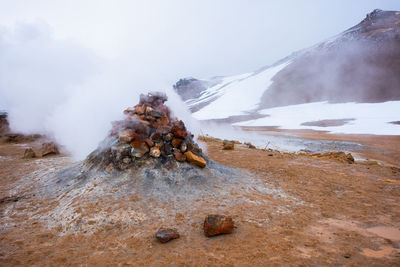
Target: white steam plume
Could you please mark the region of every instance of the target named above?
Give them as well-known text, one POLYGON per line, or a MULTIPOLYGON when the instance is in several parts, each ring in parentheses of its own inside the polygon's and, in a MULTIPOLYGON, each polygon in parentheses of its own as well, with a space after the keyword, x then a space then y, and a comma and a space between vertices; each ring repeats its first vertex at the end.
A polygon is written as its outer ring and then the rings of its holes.
POLYGON ((24 133, 43 133, 51 135, 56 141, 65 146, 77 159, 81 159, 91 152, 106 135, 111 127, 110 121, 122 118, 124 109, 138 103, 140 93, 146 93, 150 91, 165 91, 169 98, 166 104, 170 107, 174 115, 183 120, 189 130, 196 134, 198 127, 185 105, 170 87, 152 67, 149 62, 143 61, 135 61, 131 56, 113 61, 106 61, 97 57, 87 49, 68 41, 54 40, 48 27, 42 23, 35 24, 18 24, 14 29, 6 28, 0 28, 0 108, 8 111, 12 130, 24 133))

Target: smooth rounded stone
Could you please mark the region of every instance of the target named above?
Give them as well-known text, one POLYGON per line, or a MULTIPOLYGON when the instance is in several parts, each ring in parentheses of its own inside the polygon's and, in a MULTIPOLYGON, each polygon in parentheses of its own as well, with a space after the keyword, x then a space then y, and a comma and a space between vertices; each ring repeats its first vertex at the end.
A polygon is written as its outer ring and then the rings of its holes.
POLYGON ((223 143, 223 149, 226 150, 234 150, 235 141, 234 143, 234 141, 224 140, 223 143))
POLYGON ((152 147, 150 150, 150 154, 151 156, 156 158, 160 157, 160 155, 161 153, 159 148, 157 147, 152 147))
POLYGON ((179 150, 175 148, 174 147, 173 152, 174 156, 177 161, 181 162, 185 162, 186 160, 186 156, 179 150))
POLYGON ((172 228, 165 228, 161 227, 157 232, 156 234, 156 238, 162 243, 165 243, 171 240, 179 238, 180 236, 177 230, 172 228))
POLYGON ((232 233, 234 226, 234 224, 232 218, 228 216, 224 215, 216 214, 211 214, 213 215, 209 215, 205 218, 204 225, 204 234, 208 237, 214 236, 222 234, 228 234, 232 233))
POLYGON ((51 142, 47 142, 49 143, 43 143, 42 146, 41 150, 42 152, 42 157, 50 155, 54 155, 59 154, 59 152, 58 148, 55 143, 51 142))
POLYGON ((27 148, 26 147, 23 158, 35 158, 36 156, 36 155, 34 151, 31 147, 27 148))

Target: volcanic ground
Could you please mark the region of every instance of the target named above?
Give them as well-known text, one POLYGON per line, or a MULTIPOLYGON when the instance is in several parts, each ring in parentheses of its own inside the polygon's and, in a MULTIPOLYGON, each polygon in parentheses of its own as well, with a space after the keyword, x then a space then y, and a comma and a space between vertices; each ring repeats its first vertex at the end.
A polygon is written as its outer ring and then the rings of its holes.
MULTIPOLYGON (((148 132, 141 136, 132 131, 127 143, 126 126, 113 133, 84 162, 75 162, 67 153, 26 159, 22 158, 27 147, 39 152, 43 139, 32 138, 0 142, 0 266, 34 266, 75 265, 106 266, 114 265, 175 266, 189 266, 344 265, 398 266, 400 262, 400 165, 398 158, 400 147, 400 137, 339 135, 329 135, 319 132, 290 132, 301 138, 358 142, 356 161, 344 153, 286 153, 270 149, 254 149, 245 144, 236 143, 233 150, 223 150, 223 140, 201 136, 198 141, 207 149, 202 152, 189 132, 184 136, 181 131, 171 139, 166 138, 172 129, 186 131, 183 124, 170 118, 161 139, 145 142, 142 138, 152 135, 160 129, 158 120, 145 112, 139 120, 150 120, 148 132), (208 214, 224 214, 232 217, 235 225, 234 233, 210 238, 203 234, 203 221, 208 214), (160 227, 177 228, 181 237, 164 244, 157 241, 155 234, 160 227), (181 158, 189 149, 206 162, 206 166, 181 158), (119 148, 129 146, 130 160, 124 160, 125 154, 117 154, 119 148), (167 145, 189 142, 189 146, 173 148, 167 145), (180 142, 172 142, 173 138, 181 138, 180 142), (160 153, 150 154, 157 148, 160 153), (137 147, 146 148, 138 152, 137 147)), ((264 129, 244 129, 260 133, 264 129)), ((138 115, 132 107, 130 117, 138 115)))

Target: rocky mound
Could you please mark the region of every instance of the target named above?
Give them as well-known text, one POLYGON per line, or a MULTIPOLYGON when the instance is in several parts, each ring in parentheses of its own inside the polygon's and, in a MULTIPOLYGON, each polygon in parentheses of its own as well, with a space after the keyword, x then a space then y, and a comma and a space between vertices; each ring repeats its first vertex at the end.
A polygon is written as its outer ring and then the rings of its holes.
POLYGON ((168 100, 166 94, 156 92, 145 95, 141 95, 139 104, 123 111, 126 116, 124 120, 113 122, 113 126, 109 136, 103 142, 96 151, 90 154, 86 161, 86 166, 103 168, 109 172, 116 170, 121 171, 131 168, 137 169, 145 164, 149 164, 156 168, 171 166, 176 162, 186 162, 202 168, 206 167, 207 163, 201 149, 193 140, 194 136, 186 128, 183 122, 177 118, 171 117, 171 113, 168 107, 163 103, 168 100))

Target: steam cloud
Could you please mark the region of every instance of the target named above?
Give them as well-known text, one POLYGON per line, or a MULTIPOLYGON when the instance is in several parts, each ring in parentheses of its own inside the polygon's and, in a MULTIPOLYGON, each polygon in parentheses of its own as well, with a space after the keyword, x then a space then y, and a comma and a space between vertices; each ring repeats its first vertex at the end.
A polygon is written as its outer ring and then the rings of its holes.
POLYGON ((27 133, 44 133, 50 135, 63 145, 78 159, 84 158, 89 152, 93 150, 109 131, 111 126, 110 122, 121 118, 123 109, 138 103, 140 93, 158 90, 165 91, 169 97, 167 104, 171 109, 174 115, 184 120, 189 129, 196 134, 198 127, 184 104, 167 83, 160 83, 155 77, 151 70, 142 65, 143 69, 138 68, 139 64, 132 65, 128 59, 111 62, 98 57, 87 49, 72 42, 55 40, 48 26, 42 23, 33 24, 19 24, 12 28, 0 27, 0 109, 8 110, 12 131, 27 133))

